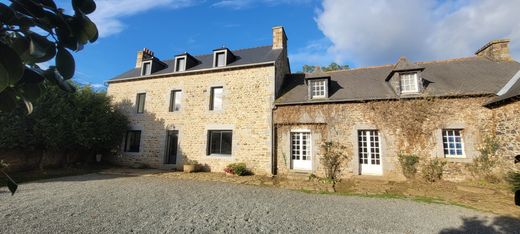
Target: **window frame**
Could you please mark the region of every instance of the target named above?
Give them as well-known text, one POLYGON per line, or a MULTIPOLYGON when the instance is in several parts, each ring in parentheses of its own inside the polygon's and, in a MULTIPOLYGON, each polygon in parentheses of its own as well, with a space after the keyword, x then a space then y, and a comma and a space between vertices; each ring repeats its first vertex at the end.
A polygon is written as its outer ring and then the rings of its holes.
POLYGON ((170 91, 170 97, 169 108, 169 112, 176 112, 181 111, 182 105, 182 90, 178 89, 174 89, 170 91), (175 109, 175 101, 177 101, 178 99, 179 104, 179 108, 177 109, 175 109), (174 94, 180 94, 180 96, 179 96, 174 94))
POLYGON ((139 153, 141 148, 141 143, 142 131, 140 130, 127 130, 125 138, 124 150, 122 150, 126 153, 139 153), (138 135, 139 137, 137 145, 137 150, 135 151, 131 150, 130 151, 128 147, 131 147, 127 144, 129 143, 129 138, 130 134, 134 134, 136 133, 140 134, 138 135))
POLYGON ((213 67, 223 67, 227 66, 227 50, 217 50, 219 51, 214 51, 214 54, 213 67), (219 66, 219 60, 218 56, 222 54, 223 56, 223 64, 219 66))
POLYGON ((207 147, 206 151, 207 156, 231 157, 233 154, 233 130, 225 129, 213 129, 211 130, 207 130, 207 147), (223 133, 229 133, 230 135, 229 149, 229 153, 225 152, 222 151, 223 142, 223 133), (219 152, 213 152, 213 133, 216 133, 220 135, 219 142, 219 152))
POLYGON ((314 80, 309 80, 309 86, 310 98, 313 99, 327 98, 328 97, 328 93, 327 80, 325 79, 312 79, 314 80), (317 95, 315 95, 315 91, 318 93, 319 93, 323 91, 323 94, 317 95), (316 91, 314 87, 318 87, 318 89, 316 91), (321 84, 318 86, 314 86, 319 83, 321 84), (322 90, 320 89, 323 88, 322 90))
POLYGON ((140 92, 142 93, 137 93, 136 98, 136 113, 139 114, 143 114, 145 110, 146 98, 146 92, 140 92), (141 106, 141 101, 140 103, 141 97, 141 95, 143 99, 142 104, 142 108, 140 108, 141 106))
POLYGON ((312 160, 312 135, 310 130, 291 130, 290 135, 290 157, 291 161, 294 160, 312 160), (295 153, 295 147, 296 145, 296 150, 298 154, 297 155, 293 154, 295 153), (295 136, 297 139, 296 138, 298 144, 295 145, 295 136), (305 140, 305 142, 303 138, 304 134, 305 135, 307 136, 305 140), (303 157, 306 157, 310 159, 303 159, 303 157), (305 145, 306 149, 303 149, 305 145))
POLYGON ((382 166, 383 157, 382 154, 382 137, 380 131, 377 129, 357 129, 358 164, 361 165, 361 164, 368 165, 377 165, 382 166))
POLYGON ((441 130, 442 146, 443 154, 445 158, 461 158, 459 159, 467 158, 465 150, 464 133, 464 129, 462 128, 445 128, 441 130), (454 144, 454 148, 450 147, 450 143, 454 144), (455 154, 450 154, 451 150, 455 152, 455 154), (458 138, 460 138, 460 142, 455 141, 458 138), (458 146, 457 148, 457 143, 460 143, 460 149, 458 146), (452 134, 448 134, 450 131, 454 133, 452 134), (450 137, 452 137, 453 141, 450 141, 450 137), (456 153, 460 150, 461 154, 456 153))
POLYGON ((186 71, 187 61, 187 56, 180 56, 175 58, 175 72, 182 72, 186 71), (179 62, 180 60, 184 60, 184 66, 180 66, 179 62))
POLYGON ((400 90, 402 94, 408 94, 419 93, 420 90, 419 85, 419 73, 417 72, 405 72, 403 73, 399 73, 399 84, 400 90), (410 90, 404 90, 403 87, 412 87, 411 84, 415 84, 414 87, 416 89, 410 90), (412 79, 407 81, 410 82, 405 86, 403 86, 403 80, 406 76, 406 79, 412 79), (411 78, 407 77, 409 76, 413 77, 411 78))
POLYGON ((209 110, 212 111, 222 111, 223 109, 224 91, 224 87, 222 86, 212 86, 214 87, 210 87, 210 91, 209 110), (221 93, 220 98, 221 100, 219 109, 215 109, 215 90, 217 89, 221 89, 221 93))
POLYGON ((141 70, 141 76, 146 76, 151 75, 152 71, 152 61, 144 61, 143 63, 142 61, 141 70), (149 67, 149 71, 147 74, 145 67, 146 69, 146 65, 150 66, 149 67))

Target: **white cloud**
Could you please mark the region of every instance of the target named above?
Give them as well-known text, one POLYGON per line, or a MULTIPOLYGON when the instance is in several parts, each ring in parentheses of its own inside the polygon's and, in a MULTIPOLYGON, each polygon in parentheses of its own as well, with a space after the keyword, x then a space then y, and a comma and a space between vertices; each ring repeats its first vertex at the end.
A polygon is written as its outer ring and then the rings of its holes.
POLYGON ((415 1, 411 0, 367 0, 363 1, 349 0, 323 0, 322 9, 318 11, 316 19, 319 28, 333 44, 327 49, 327 54, 336 60, 352 62, 359 66, 393 63, 402 55, 406 56, 413 60, 419 61, 469 56, 488 41, 493 39, 504 38, 513 39, 510 46, 513 56, 520 57, 520 15, 517 11, 520 7, 520 1, 510 0, 480 0, 470 1, 462 0, 441 2, 434 0, 415 1))
POLYGON ((265 4, 269 6, 276 6, 282 4, 307 4, 312 2, 316 0, 221 0, 211 5, 217 7, 222 7, 231 8, 237 10, 245 8, 251 7, 255 4, 265 4))
POLYGON ((174 9, 185 7, 192 5, 195 1, 191 0, 97 0, 96 2, 97 6, 96 11, 89 16, 96 24, 99 31, 100 37, 107 37, 118 33, 125 29, 125 25, 122 20, 122 18, 142 13, 154 9, 162 7, 174 9))

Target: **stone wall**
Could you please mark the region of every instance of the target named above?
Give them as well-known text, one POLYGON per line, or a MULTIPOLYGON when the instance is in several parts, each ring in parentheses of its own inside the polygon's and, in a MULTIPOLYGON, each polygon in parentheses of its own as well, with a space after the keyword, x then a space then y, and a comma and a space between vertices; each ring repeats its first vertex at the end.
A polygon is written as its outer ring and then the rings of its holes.
POLYGON ((504 149, 501 153, 503 160, 508 161, 511 156, 519 152, 519 138, 518 129, 520 122, 518 118, 519 104, 510 105, 494 109, 481 107, 489 97, 475 97, 471 98, 427 99, 390 101, 378 101, 363 103, 346 103, 278 106, 275 112, 275 118, 277 141, 276 161, 278 166, 278 173, 283 175, 290 171, 290 131, 296 129, 307 129, 312 131, 313 167, 311 172, 323 177, 324 171, 319 161, 320 143, 324 141, 335 141, 345 145, 353 159, 345 168, 342 173, 342 177, 349 177, 359 175, 357 136, 358 130, 378 129, 380 133, 381 141, 383 176, 389 179, 404 180, 397 157, 400 152, 410 154, 417 154, 423 159, 436 157, 444 159, 441 128, 463 128, 465 158, 447 158, 448 164, 445 171, 445 178, 449 180, 462 180, 471 177, 470 173, 466 170, 465 165, 472 162, 473 158, 479 155, 478 148, 486 136, 492 136, 496 134, 501 138, 504 149))
POLYGON ((129 118, 132 129, 142 131, 140 153, 123 153, 112 160, 118 163, 128 165, 139 163, 152 167, 165 167, 166 134, 168 130, 179 130, 179 145, 176 168, 181 169, 184 160, 181 155, 197 161, 211 171, 222 171, 226 165, 236 162, 244 162, 257 174, 271 174, 272 103, 274 95, 275 66, 269 65, 265 66, 235 69, 224 69, 215 71, 185 75, 175 75, 159 78, 136 80, 129 82, 118 82, 110 83, 107 92, 112 97, 115 104, 119 106, 129 118), (233 130, 232 156, 206 156, 208 130, 220 130, 233 130), (223 111, 210 111, 210 89, 214 86, 223 86, 223 111), (181 111, 169 112, 170 90, 182 90, 181 111), (137 114, 135 105, 137 93, 146 93, 145 113, 137 114))

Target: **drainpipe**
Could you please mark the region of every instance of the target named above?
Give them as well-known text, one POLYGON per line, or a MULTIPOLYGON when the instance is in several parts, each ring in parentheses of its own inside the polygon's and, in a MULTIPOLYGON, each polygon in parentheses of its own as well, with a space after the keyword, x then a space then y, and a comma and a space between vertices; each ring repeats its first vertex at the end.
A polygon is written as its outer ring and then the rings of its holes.
POLYGON ((276 108, 276 106, 273 106, 271 114, 272 124, 272 132, 271 136, 272 136, 271 142, 272 140, 271 147, 271 172, 272 176, 275 176, 277 174, 276 167, 276 154, 277 150, 276 139, 277 139, 276 134, 276 127, 274 119, 274 112, 276 108))

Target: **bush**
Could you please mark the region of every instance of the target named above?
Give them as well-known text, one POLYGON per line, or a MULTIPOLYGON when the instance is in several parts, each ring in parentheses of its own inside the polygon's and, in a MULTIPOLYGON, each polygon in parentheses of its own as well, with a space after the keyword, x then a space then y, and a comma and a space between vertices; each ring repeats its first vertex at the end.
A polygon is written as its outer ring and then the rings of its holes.
POLYGON ((401 166, 402 170, 404 176, 409 179, 414 178, 416 173, 417 173, 417 165, 419 162, 419 158, 417 155, 411 154, 399 154, 398 157, 399 162, 401 166))
POLYGON ((230 164, 223 170, 227 173, 234 174, 239 176, 243 176, 251 174, 247 168, 245 163, 232 163, 234 164, 230 164))
POLYGON ((441 180, 442 178, 444 167, 445 166, 447 162, 441 159, 436 158, 434 159, 428 160, 428 162, 423 165, 422 174, 423 172, 423 177, 426 181, 431 182, 435 182, 441 180))
POLYGON ((510 184, 512 191, 515 192, 518 190, 520 190, 520 172, 516 172, 512 171, 508 173, 506 177, 506 181, 510 184))
POLYGON ((341 170, 341 165, 346 161, 350 161, 350 157, 346 152, 346 147, 336 142, 323 142, 321 146, 324 152, 320 159, 321 164, 324 166, 325 170, 326 178, 335 181, 337 178, 341 170))
POLYGON ((471 164, 467 165, 467 169, 471 172, 473 176, 481 178, 489 182, 494 183, 501 182, 498 176, 494 174, 493 170, 497 163, 497 152, 500 146, 498 139, 495 137, 486 137, 483 143, 479 149, 480 155, 474 158, 471 164))

